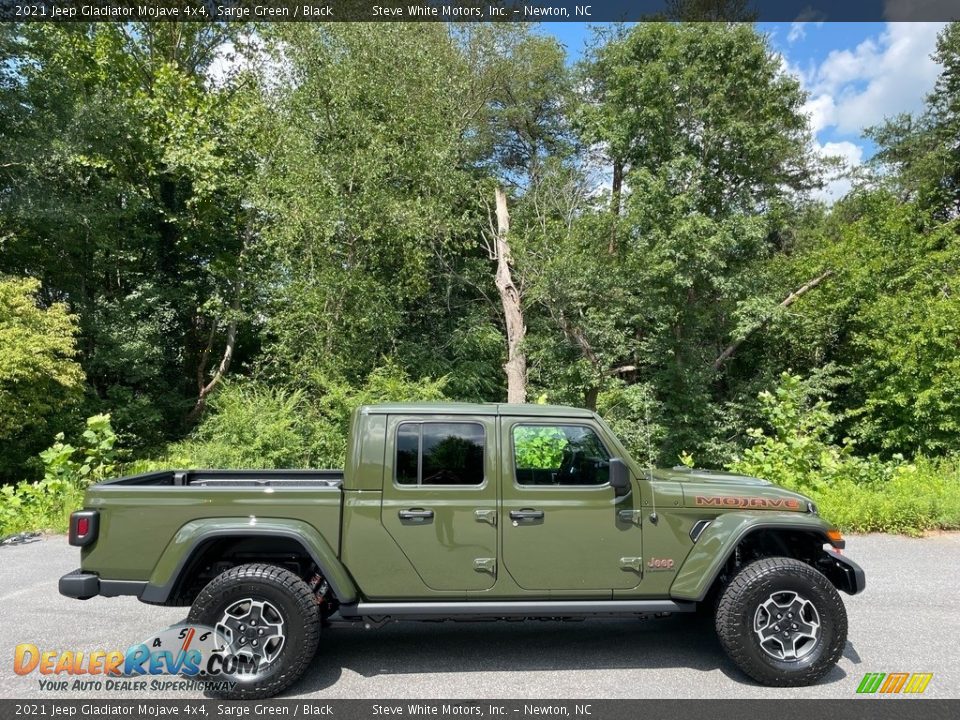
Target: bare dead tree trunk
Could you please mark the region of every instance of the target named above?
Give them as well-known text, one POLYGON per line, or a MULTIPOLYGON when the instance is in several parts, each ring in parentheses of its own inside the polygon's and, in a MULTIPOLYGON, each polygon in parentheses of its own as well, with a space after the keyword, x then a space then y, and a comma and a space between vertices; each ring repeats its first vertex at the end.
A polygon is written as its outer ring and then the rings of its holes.
MULTIPOLYGON (((744 341, 754 333, 768 325, 774 317, 771 313, 742 337, 729 345, 716 359, 713 363, 713 370, 719 370, 723 365, 735 352, 744 341)), ((778 308, 787 308, 808 292, 819 285, 833 274, 833 270, 827 270, 823 273, 789 294, 778 306, 778 308)))
POLYGON ((526 334, 526 328, 520 301, 520 294, 513 280, 512 273, 512 259, 509 241, 509 233, 510 221, 506 194, 499 185, 495 190, 495 211, 496 217, 495 242, 495 253, 497 264, 495 283, 499 293, 504 314, 507 339, 508 359, 504 366, 508 387, 508 403, 524 403, 526 399, 527 361, 521 346, 526 334))
POLYGON ((206 368, 212 348, 217 326, 216 320, 212 325, 207 347, 205 349, 197 372, 198 396, 194 406, 187 417, 188 423, 192 425, 198 419, 205 409, 208 398, 222 380, 224 375, 229 371, 233 356, 236 342, 238 318, 240 306, 241 285, 238 281, 236 291, 231 306, 231 315, 227 327, 225 348, 219 364, 209 381, 206 381, 206 368))

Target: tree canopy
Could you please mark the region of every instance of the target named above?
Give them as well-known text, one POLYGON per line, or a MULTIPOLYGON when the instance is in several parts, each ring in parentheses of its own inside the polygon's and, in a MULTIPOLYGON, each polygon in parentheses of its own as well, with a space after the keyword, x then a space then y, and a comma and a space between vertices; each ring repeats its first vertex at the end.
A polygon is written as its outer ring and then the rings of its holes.
POLYGON ((651 23, 599 33, 583 61, 572 66, 558 41, 527 26, 500 24, 263 24, 0 24, 0 377, 0 480, 36 477, 30 458, 81 413, 108 413, 131 460, 181 452, 210 463, 330 464, 339 461, 349 405, 367 400, 420 397, 503 402, 519 371, 527 398, 596 408, 645 462, 675 464, 680 456, 722 466, 755 442, 748 433, 770 410, 758 396, 792 370, 810 394, 831 401, 833 432, 880 456, 946 455, 960 450, 960 397, 957 220, 960 209, 960 25, 946 26, 935 54, 943 72, 920 114, 889 119, 871 132, 878 153, 847 196, 829 208, 811 198, 825 173, 804 114, 805 93, 760 32, 748 23, 651 23))

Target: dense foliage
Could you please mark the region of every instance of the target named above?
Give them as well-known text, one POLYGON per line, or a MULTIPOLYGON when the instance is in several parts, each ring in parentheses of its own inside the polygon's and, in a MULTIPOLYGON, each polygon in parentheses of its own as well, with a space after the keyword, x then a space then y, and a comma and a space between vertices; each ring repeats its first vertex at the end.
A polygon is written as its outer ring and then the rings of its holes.
POLYGON ((415 24, 136 24, 0 24, 0 483, 27 508, 25 479, 48 484, 52 455, 37 455, 59 431, 82 443, 82 417, 110 413, 127 470, 174 465, 264 467, 340 465, 351 408, 363 402, 411 399, 502 401, 508 392, 504 366, 519 359, 526 398, 597 408, 643 463, 731 465, 816 494, 827 513, 853 528, 904 529, 956 524, 957 463, 950 458, 960 450, 960 244, 960 24, 944 29, 935 56, 943 71, 921 115, 892 118, 870 131, 879 151, 847 196, 828 209, 810 199, 829 162, 814 152, 801 87, 751 24, 642 24, 598 34, 585 60, 571 68, 558 42, 523 26, 415 24))
POLYGON ((62 531, 66 530, 69 514, 80 505, 86 485, 113 477, 117 470, 115 445, 116 436, 112 428, 109 415, 97 415, 87 419, 77 447, 64 441, 64 433, 58 433, 52 446, 40 453, 43 466, 43 478, 35 482, 21 481, 15 485, 9 484, 0 487, 0 535, 39 528, 55 528, 62 531))
POLYGON ((37 306, 35 298, 40 283, 32 279, 0 279, 0 418, 0 474, 0 478, 27 474, 37 466, 31 467, 30 459, 48 444, 51 435, 64 428, 64 419, 78 402, 83 381, 83 372, 75 360, 76 319, 63 303, 54 303, 42 308, 37 306))

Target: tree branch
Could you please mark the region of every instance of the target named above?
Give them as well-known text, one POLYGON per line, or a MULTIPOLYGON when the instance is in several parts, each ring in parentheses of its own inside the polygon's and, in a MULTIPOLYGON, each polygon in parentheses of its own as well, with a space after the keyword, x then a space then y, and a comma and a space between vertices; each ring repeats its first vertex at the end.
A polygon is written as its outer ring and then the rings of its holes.
MULTIPOLYGON (((744 336, 730 344, 716 359, 713 363, 713 370, 718 371, 723 365, 735 352, 743 342, 757 331, 767 326, 773 319, 775 313, 770 313, 758 324, 747 332, 744 336)), ((820 275, 789 294, 778 306, 778 309, 786 308, 790 306, 806 293, 815 288, 828 278, 833 275, 833 270, 826 270, 820 275)))
POLYGON ((218 323, 216 319, 212 320, 207 344, 201 354, 200 362, 198 363, 196 376, 198 393, 202 394, 206 381, 206 372, 212 350, 218 323))

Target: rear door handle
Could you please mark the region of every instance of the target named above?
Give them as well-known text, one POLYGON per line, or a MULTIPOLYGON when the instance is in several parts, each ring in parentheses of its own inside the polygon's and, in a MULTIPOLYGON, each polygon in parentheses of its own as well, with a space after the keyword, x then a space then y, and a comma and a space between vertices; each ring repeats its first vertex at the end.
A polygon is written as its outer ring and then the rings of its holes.
POLYGON ((398 513, 400 520, 409 520, 424 521, 433 519, 434 515, 434 510, 414 508, 409 510, 400 510, 398 513))
POLYGON ((510 519, 517 521, 524 521, 539 520, 544 518, 544 512, 539 510, 527 509, 510 511, 510 519))

